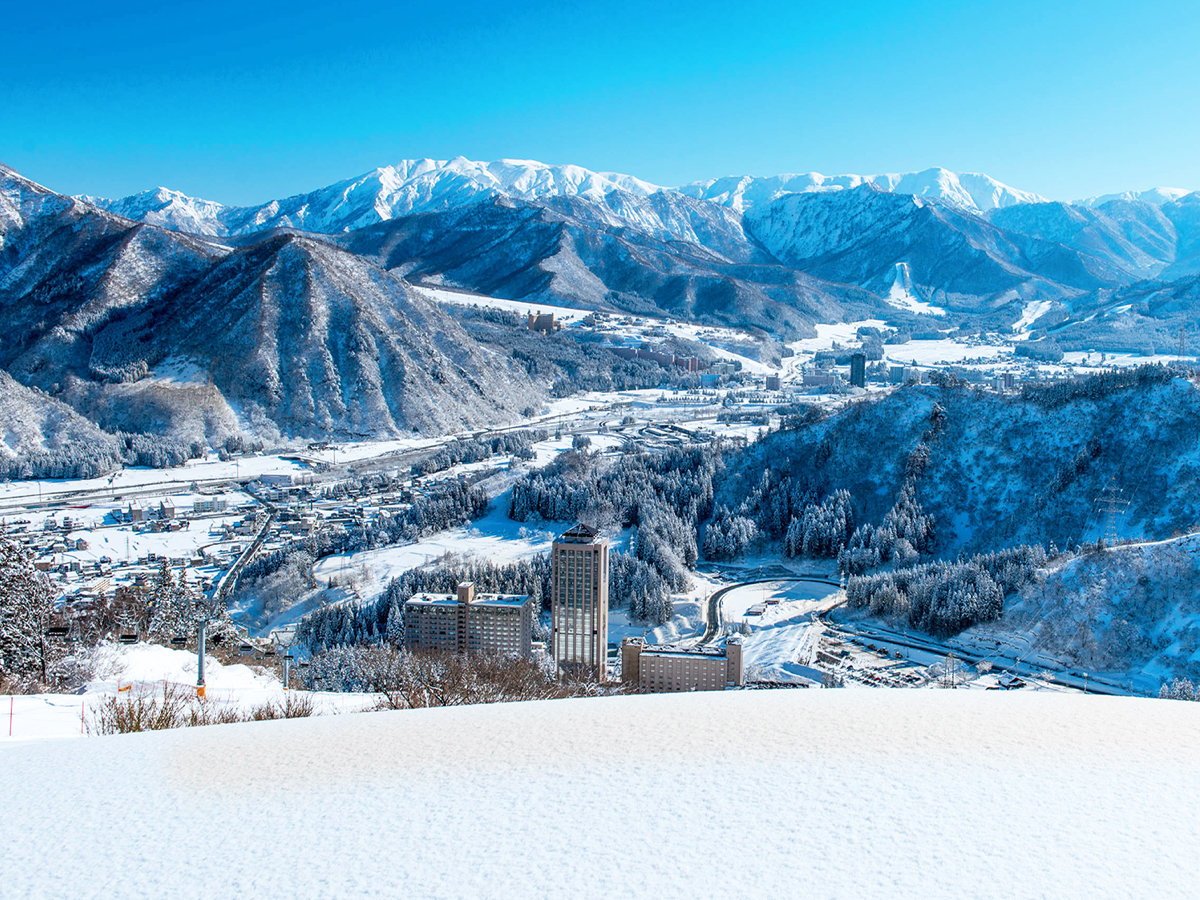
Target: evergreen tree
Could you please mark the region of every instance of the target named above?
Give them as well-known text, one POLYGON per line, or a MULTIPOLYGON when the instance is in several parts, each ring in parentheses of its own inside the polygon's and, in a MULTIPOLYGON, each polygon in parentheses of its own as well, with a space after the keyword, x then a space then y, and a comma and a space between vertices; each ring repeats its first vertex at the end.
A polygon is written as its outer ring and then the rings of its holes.
POLYGON ((47 674, 48 652, 45 636, 54 608, 50 587, 44 575, 35 568, 31 554, 9 541, 0 539, 0 677, 39 677, 44 683, 47 674))

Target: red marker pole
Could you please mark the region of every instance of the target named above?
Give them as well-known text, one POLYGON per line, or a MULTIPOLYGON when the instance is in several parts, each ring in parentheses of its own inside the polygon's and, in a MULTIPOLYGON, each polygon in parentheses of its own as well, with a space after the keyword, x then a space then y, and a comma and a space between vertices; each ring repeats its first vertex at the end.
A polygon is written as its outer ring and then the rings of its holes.
POLYGON ((85 734, 85 705, 86 701, 81 698, 81 735, 85 734))
POLYGON ((13 723, 13 716, 15 697, 10 695, 10 720, 8 736, 11 737, 12 735, 13 723))

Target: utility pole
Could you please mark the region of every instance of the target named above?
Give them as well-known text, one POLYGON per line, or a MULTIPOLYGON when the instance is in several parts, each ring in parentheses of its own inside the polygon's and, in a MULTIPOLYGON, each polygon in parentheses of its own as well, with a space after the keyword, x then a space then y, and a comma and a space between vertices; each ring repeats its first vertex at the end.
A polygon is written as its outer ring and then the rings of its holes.
POLYGON ((1117 519, 1119 515, 1123 515, 1130 505, 1131 501, 1124 496, 1124 491, 1115 486, 1115 481, 1111 476, 1105 488, 1095 499, 1096 508, 1105 514, 1106 518, 1105 543, 1111 547, 1118 541, 1117 526, 1117 519))
POLYGON ((945 659, 945 679, 944 683, 949 687, 953 689, 957 687, 957 659, 951 651, 945 659))

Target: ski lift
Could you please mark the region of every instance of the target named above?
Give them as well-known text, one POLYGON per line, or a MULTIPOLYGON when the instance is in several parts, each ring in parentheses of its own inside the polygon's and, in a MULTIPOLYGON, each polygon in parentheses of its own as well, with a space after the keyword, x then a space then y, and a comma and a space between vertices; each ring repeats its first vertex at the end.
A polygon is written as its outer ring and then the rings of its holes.
POLYGON ((307 660, 302 660, 297 664, 301 668, 307 668, 310 666, 310 662, 307 660))
POLYGON ((118 642, 125 645, 137 644, 139 638, 136 633, 121 633, 118 637, 118 642))
POLYGON ((263 657, 276 657, 276 651, 272 648, 267 648, 263 653, 263 657))
POLYGON ((218 632, 219 633, 214 634, 208 638, 208 642, 213 645, 218 645, 222 643, 224 639, 224 635, 218 632))
POLYGON ((47 628, 45 635, 47 638, 59 640, 65 640, 69 634, 69 628, 65 626, 55 626, 47 628))
POLYGON ((170 642, 173 647, 182 647, 186 646, 187 640, 185 636, 179 635, 171 637, 170 642))
POLYGON ((254 647, 248 643, 243 643, 239 645, 239 653, 244 656, 249 655, 254 652, 254 647))

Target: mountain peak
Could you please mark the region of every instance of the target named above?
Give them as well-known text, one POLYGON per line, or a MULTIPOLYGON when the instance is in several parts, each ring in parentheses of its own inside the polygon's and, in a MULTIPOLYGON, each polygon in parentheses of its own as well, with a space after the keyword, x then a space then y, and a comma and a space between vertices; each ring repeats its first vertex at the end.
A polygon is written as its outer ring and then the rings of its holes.
POLYGON ((752 176, 734 176, 684 185, 677 190, 686 195, 719 203, 743 212, 755 206, 772 202, 785 194, 848 190, 868 183, 883 191, 930 198, 953 204, 970 212, 978 213, 1023 203, 1042 202, 1044 197, 1014 188, 981 173, 957 173, 941 167, 934 167, 919 172, 872 175, 844 175, 828 176, 815 172, 758 177, 752 176))
POLYGON ((1156 187, 1150 189, 1138 191, 1129 191, 1102 195, 1078 201, 1079 206, 1096 207, 1114 201, 1141 202, 1160 207, 1168 203, 1175 202, 1188 195, 1196 192, 1185 188, 1163 187, 1156 187))

